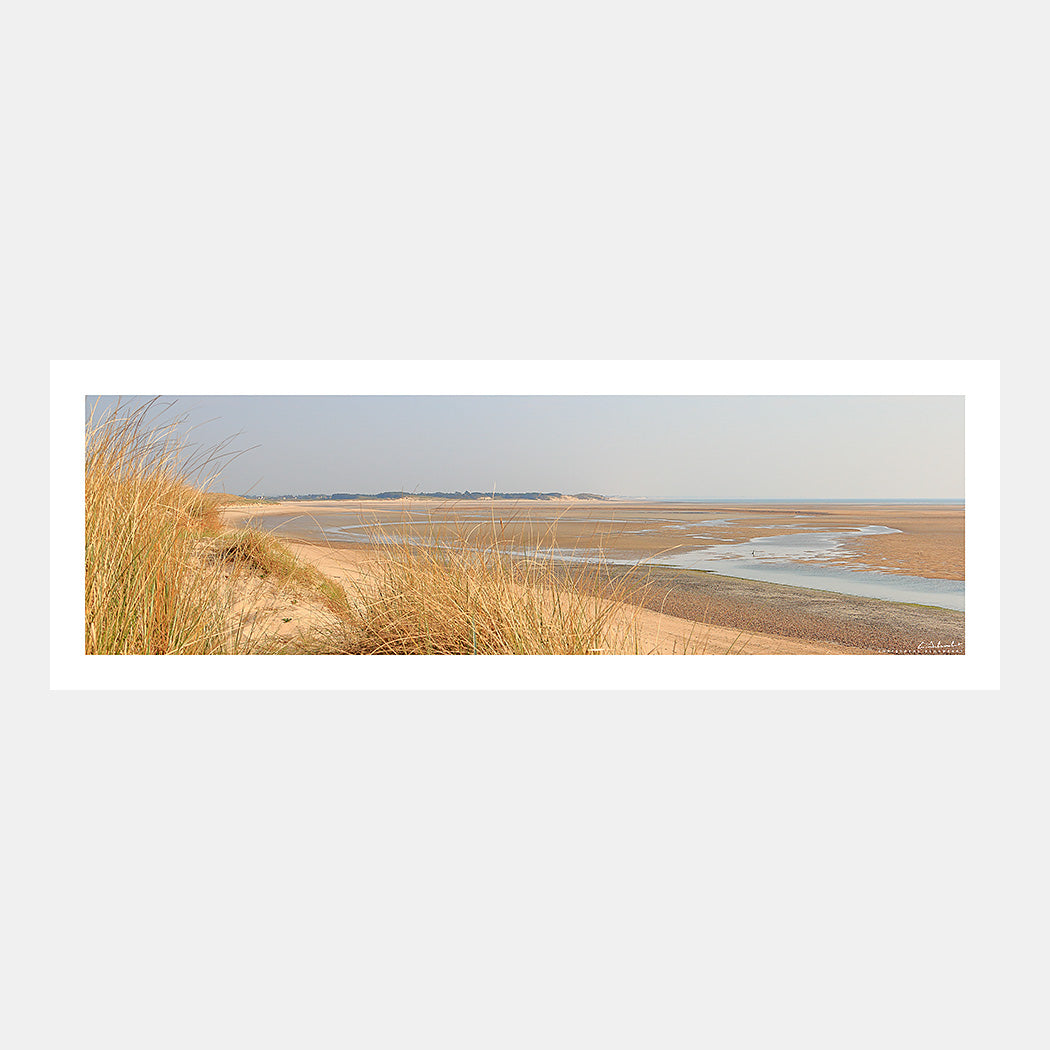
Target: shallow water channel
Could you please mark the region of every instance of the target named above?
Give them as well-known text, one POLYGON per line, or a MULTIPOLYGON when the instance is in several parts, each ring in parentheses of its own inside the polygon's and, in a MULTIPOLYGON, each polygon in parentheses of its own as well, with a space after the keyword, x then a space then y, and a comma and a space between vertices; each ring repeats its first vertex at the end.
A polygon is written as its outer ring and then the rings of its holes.
POLYGON ((799 532, 778 536, 757 537, 746 542, 718 545, 658 555, 651 563, 713 572, 732 577, 888 600, 964 610, 965 581, 946 580, 885 572, 866 566, 859 561, 849 566, 831 562, 852 555, 845 543, 857 536, 888 534, 901 531, 883 526, 870 525, 832 531, 799 532))

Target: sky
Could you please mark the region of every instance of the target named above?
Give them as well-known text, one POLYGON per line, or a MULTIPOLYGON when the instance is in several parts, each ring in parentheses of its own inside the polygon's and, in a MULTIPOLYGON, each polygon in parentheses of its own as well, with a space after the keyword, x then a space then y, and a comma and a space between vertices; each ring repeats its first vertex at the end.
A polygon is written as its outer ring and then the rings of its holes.
MULTIPOLYGON (((612 496, 655 499, 950 499, 964 496, 964 398, 960 396, 576 396, 375 396, 163 396, 158 421, 178 419, 190 446, 202 452, 224 444, 224 457, 213 461, 205 488, 239 494, 372 493, 382 491, 588 491, 612 496)), ((86 411, 99 415, 113 409, 117 396, 88 397, 86 411)), ((120 397, 124 406, 142 405, 144 397, 120 397)))

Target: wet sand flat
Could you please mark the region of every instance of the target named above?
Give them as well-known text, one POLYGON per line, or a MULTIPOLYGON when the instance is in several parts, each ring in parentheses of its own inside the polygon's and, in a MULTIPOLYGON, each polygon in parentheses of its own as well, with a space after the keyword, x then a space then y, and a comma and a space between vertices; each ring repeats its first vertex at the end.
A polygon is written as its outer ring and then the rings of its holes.
POLYGON ((383 531, 394 537, 489 544, 498 539, 501 545, 520 549, 550 546, 583 553, 600 551, 612 558, 653 558, 663 554, 742 543, 758 538, 873 524, 899 532, 846 538, 841 556, 828 558, 828 564, 863 564, 881 571, 950 580, 964 580, 964 508, 960 505, 826 504, 769 505, 722 503, 707 504, 627 501, 453 501, 408 499, 395 501, 302 501, 227 509, 231 521, 254 517, 263 528, 280 519, 277 530, 289 536, 363 542, 383 531))
MULTIPOLYGON (((497 540, 504 549, 548 547, 617 559, 658 558, 662 554, 743 543, 757 538, 875 525, 899 532, 846 537, 827 562, 945 580, 964 580, 964 508, 960 505, 670 503, 627 501, 450 501, 409 499, 396 501, 307 501, 226 509, 231 525, 248 519, 288 537, 337 548, 369 545, 384 532, 394 539, 488 545, 497 540)), ((612 564, 605 568, 611 578, 630 572, 646 586, 637 588, 638 605, 683 621, 768 640, 754 651, 792 651, 948 654, 965 652, 963 612, 735 578, 715 572, 657 566, 630 569, 612 564)))

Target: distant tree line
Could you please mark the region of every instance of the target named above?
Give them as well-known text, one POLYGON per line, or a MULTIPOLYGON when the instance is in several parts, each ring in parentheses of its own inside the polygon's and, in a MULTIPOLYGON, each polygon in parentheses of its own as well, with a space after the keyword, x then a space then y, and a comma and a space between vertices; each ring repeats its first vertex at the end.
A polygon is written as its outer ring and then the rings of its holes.
MULTIPOLYGON (((329 498, 333 500, 376 500, 399 499, 408 497, 438 499, 474 500, 487 498, 529 500, 545 500, 563 498, 566 494, 558 492, 489 492, 461 491, 410 492, 402 491, 389 491, 371 494, 353 493, 333 493, 329 498)), ((594 493, 574 493, 569 495, 574 498, 585 499, 606 499, 607 497, 594 493)))

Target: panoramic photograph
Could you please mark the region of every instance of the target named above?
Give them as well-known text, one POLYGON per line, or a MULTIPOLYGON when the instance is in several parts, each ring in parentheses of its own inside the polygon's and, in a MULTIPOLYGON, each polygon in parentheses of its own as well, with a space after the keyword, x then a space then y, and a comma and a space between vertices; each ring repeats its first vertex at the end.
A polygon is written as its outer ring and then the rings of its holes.
POLYGON ((89 655, 960 655, 965 652, 964 405, 963 396, 762 395, 174 395, 92 395, 85 399, 85 543, 84 652, 89 655))

